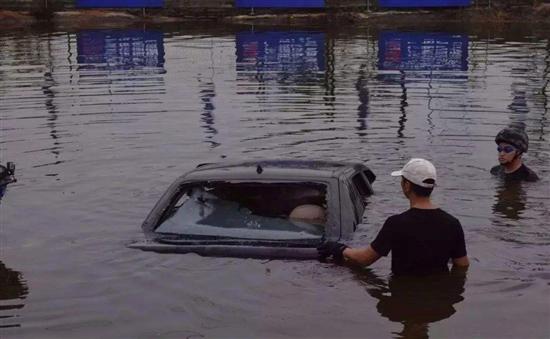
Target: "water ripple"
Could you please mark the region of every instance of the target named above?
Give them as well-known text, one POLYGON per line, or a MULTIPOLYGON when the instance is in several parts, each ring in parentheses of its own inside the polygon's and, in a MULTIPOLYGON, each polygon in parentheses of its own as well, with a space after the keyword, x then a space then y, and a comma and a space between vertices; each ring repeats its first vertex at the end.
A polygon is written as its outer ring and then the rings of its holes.
MULTIPOLYGON (((19 183, 10 187, 2 206, 2 259, 23 273, 7 269, 19 282, 0 292, 19 290, 2 298, 0 326, 10 336, 94 337, 211 336, 258 337, 258 333, 276 337, 360 337, 366 327, 373 337, 386 337, 402 325, 382 323, 370 290, 384 287, 390 261, 384 259, 372 269, 383 277, 357 281, 347 269, 330 265, 150 254, 127 249, 124 244, 141 236, 139 227, 146 214, 171 181, 197 164, 225 159, 287 158, 365 161, 377 175, 375 191, 353 243, 361 246, 372 240, 388 216, 407 208, 398 184, 389 174, 411 157, 427 157, 437 165, 439 181, 434 200, 462 221, 473 264, 460 307, 472 316, 452 318, 470 336, 494 337, 494 323, 512 337, 526 337, 515 323, 535 323, 528 334, 547 334, 548 309, 539 296, 548 294, 549 269, 550 158, 548 114, 550 50, 547 38, 484 38, 459 32, 359 30, 356 35, 320 29, 288 31, 225 31, 218 33, 147 30, 92 30, 44 33, 4 32, 0 35, 0 160, 17 162, 19 183), (531 142, 525 161, 543 178, 540 183, 507 190, 487 172, 496 162, 494 134, 512 121, 524 123, 531 142), (502 325, 502 318, 515 318, 519 321, 502 325), (337 322, 327 309, 338 309, 337 322), (489 317, 485 324, 470 320, 489 317)), ((429 331, 452 333, 449 323, 441 321, 429 331)))

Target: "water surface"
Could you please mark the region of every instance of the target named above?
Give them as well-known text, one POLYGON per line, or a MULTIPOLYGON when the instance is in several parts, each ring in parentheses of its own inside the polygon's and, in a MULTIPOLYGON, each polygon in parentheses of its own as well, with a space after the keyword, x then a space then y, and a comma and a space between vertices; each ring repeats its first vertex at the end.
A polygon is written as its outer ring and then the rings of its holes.
POLYGON ((439 27, 422 30, 390 30, 366 26, 349 33, 323 27, 288 30, 218 29, 214 32, 206 28, 4 32, 0 36, 0 161, 16 161, 19 182, 11 186, 1 205, 0 324, 1 338, 26 338, 123 337, 127 338, 242 337, 501 338, 546 338, 550 332, 549 188, 550 156, 548 112, 550 53, 548 37, 523 28, 515 33, 487 29, 467 30, 439 27), (412 282, 401 283, 390 278, 390 259, 382 259, 369 270, 356 271, 326 263, 201 257, 196 255, 158 254, 129 249, 125 245, 142 237, 140 224, 161 194, 176 177, 200 163, 229 159, 286 158, 364 161, 378 176, 364 219, 352 243, 369 244, 387 217, 408 208, 397 181, 388 175, 412 157, 425 157, 436 163, 439 179, 434 201, 462 221, 472 266, 466 275, 424 290, 412 282), (524 123, 531 142, 525 162, 541 176, 541 182, 505 187, 487 172, 496 162, 495 133, 510 123, 524 123), (408 299, 406 290, 414 291, 418 298, 408 299))

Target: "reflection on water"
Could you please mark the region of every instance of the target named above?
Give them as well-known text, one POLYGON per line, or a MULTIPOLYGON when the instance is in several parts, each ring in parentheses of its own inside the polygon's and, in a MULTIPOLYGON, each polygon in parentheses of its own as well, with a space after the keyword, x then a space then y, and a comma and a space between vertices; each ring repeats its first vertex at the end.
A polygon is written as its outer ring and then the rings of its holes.
MULTIPOLYGON (((355 87, 358 93, 359 103, 360 103, 357 109, 358 111, 358 126, 355 128, 359 131, 365 131, 367 128, 367 119, 369 111, 369 97, 370 95, 368 87, 368 77, 365 64, 362 64, 359 72, 359 76, 355 85, 355 87)), ((363 132, 358 135, 365 135, 363 132)))
POLYGON ((526 207, 527 199, 526 193, 522 186, 522 181, 510 181, 508 182, 502 182, 498 184, 496 188, 495 201, 493 208, 493 214, 514 220, 519 220, 526 207))
POLYGON ((209 54, 208 59, 210 63, 209 72, 197 75, 199 81, 200 99, 203 105, 202 106, 201 120, 202 124, 201 127, 204 129, 206 142, 211 145, 212 148, 216 147, 220 144, 214 140, 214 136, 219 133, 215 126, 215 116, 214 114, 215 108, 214 100, 216 96, 215 73, 215 64, 213 47, 209 48, 209 54))
POLYGON ((42 89, 45 99, 44 103, 46 110, 48 114, 46 126, 48 127, 50 131, 49 133, 52 139, 52 145, 50 149, 51 152, 54 156, 53 164, 58 164, 60 160, 59 161, 59 157, 61 150, 61 144, 59 140, 59 134, 57 126, 58 114, 58 109, 56 105, 55 100, 56 92, 52 89, 57 85, 56 81, 53 76, 52 69, 52 65, 49 65, 48 69, 44 74, 42 89))
POLYGON ((383 70, 459 70, 464 71, 468 69, 468 36, 459 34, 430 33, 424 32, 382 32, 379 36, 379 68, 383 70))
POLYGON ((451 317, 456 312, 455 304, 462 302, 464 298, 466 275, 466 271, 454 269, 448 274, 425 277, 392 277, 387 281, 379 277, 370 269, 358 270, 356 276, 364 285, 369 294, 378 300, 376 307, 381 316, 395 322, 403 324, 403 330, 397 334, 396 338, 423 339, 429 338, 429 324, 451 317))
POLYGON ((24 307, 23 301, 26 297, 28 293, 28 287, 20 272, 15 271, 5 266, 5 264, 0 260, 0 328, 18 327, 22 326, 19 322, 17 311, 14 311, 24 307))
POLYGON ((325 69, 325 34, 320 32, 282 32, 240 32, 236 34, 237 71, 244 75, 247 74, 262 83, 273 81, 283 84, 287 83, 297 85, 323 80, 323 73, 325 69))
POLYGON ((141 67, 162 67, 164 63, 164 54, 163 33, 160 31, 144 30, 88 30, 77 32, 77 51, 78 55, 77 59, 79 64, 83 64, 85 68, 92 68, 104 67, 110 70, 129 70, 141 67))
POLYGON ((210 81, 206 80, 206 81, 200 83, 200 98, 203 104, 203 111, 201 115, 201 120, 203 123, 202 127, 205 128, 206 138, 213 148, 220 144, 212 140, 214 135, 218 133, 217 129, 215 127, 215 118, 214 114, 215 106, 213 100, 216 95, 214 82, 211 79, 210 81))
MULTIPOLYGON (((379 34, 378 45, 378 68, 380 72, 378 79, 389 84, 398 84, 401 91, 399 108, 400 116, 398 121, 399 125, 397 132, 399 138, 405 137, 406 124, 408 120, 407 111, 409 96, 408 92, 410 87, 415 88, 423 78, 428 81, 427 96, 429 135, 433 135, 432 130, 435 126, 432 119, 432 115, 435 110, 439 109, 438 90, 435 84, 438 81, 452 81, 459 85, 466 87, 468 64, 468 53, 469 39, 467 35, 463 34, 437 33, 431 32, 412 32, 384 31, 379 34)), ((450 105, 448 99, 443 105, 450 105)))

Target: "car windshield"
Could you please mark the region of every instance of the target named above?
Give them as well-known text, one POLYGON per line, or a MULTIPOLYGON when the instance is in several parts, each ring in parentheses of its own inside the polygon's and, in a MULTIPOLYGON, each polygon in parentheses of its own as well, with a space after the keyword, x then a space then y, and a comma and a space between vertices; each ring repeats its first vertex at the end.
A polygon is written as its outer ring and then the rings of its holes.
POLYGON ((324 235, 327 216, 326 185, 317 183, 247 183, 208 182, 184 186, 167 210, 155 232, 163 234, 174 234, 193 237, 214 237, 265 240, 288 240, 319 239, 324 235))

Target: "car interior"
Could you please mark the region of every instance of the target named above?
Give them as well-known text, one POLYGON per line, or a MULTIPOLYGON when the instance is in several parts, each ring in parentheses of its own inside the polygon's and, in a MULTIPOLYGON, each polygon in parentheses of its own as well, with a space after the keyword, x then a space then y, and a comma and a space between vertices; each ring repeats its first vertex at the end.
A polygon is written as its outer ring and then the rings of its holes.
POLYGON ((250 182, 233 182, 220 181, 199 183, 185 187, 176 197, 154 232, 161 233, 244 237, 277 238, 281 237, 291 238, 299 234, 319 237, 324 234, 324 227, 328 216, 326 194, 327 189, 325 184, 310 182, 284 182, 272 183, 250 182), (247 230, 246 234, 237 230, 247 230))

